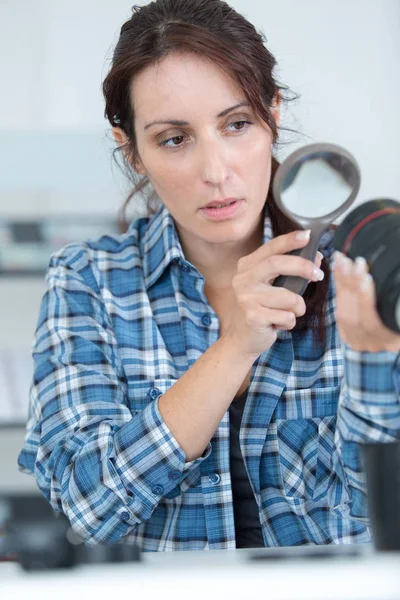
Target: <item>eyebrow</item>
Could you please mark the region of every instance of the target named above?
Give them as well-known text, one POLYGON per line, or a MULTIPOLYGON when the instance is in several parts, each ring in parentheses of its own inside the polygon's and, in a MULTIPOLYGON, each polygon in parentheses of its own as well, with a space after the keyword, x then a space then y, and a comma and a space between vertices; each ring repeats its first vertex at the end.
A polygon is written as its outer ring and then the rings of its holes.
MULTIPOLYGON (((145 124, 144 131, 154 125, 166 125, 166 124, 180 127, 181 126, 187 126, 190 124, 186 121, 178 120, 158 120, 145 124)), ((232 111, 238 108, 243 107, 248 107, 251 105, 247 102, 242 102, 224 110, 217 115, 218 119, 223 117, 232 111)))

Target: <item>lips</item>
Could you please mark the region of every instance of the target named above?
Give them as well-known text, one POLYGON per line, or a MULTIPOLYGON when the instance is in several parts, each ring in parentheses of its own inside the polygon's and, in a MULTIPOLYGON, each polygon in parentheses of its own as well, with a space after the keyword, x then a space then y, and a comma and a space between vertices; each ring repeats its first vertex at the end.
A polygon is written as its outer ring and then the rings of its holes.
POLYGON ((233 203, 239 200, 238 198, 228 198, 223 200, 217 201, 213 201, 207 204, 204 208, 219 208, 233 203))
POLYGON ((201 209, 201 213, 208 219, 212 221, 220 221, 232 218, 236 216, 240 211, 243 205, 244 201, 235 199, 228 199, 224 202, 229 202, 226 204, 221 201, 213 201, 208 205, 201 209))

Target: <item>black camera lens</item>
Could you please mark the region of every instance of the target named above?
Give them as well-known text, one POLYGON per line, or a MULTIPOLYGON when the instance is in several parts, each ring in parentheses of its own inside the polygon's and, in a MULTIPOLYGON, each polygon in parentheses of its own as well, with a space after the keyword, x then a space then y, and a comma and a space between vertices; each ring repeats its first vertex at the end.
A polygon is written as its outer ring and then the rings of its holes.
POLYGON ((368 264, 370 273, 374 280, 377 297, 377 310, 384 324, 393 331, 400 332, 400 203, 392 199, 372 199, 351 211, 337 228, 334 239, 334 248, 353 260, 359 256, 364 257, 368 264))

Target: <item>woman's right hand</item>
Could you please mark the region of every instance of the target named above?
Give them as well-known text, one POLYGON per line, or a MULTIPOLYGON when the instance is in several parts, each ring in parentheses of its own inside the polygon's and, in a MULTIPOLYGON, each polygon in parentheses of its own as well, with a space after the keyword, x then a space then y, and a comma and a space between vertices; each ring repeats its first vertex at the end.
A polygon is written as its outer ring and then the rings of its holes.
POLYGON ((319 252, 314 262, 295 255, 286 254, 293 250, 305 247, 310 239, 305 231, 295 231, 272 239, 252 253, 238 260, 237 272, 232 281, 234 295, 233 310, 229 324, 223 335, 243 353, 256 359, 260 354, 270 348, 277 339, 277 330, 292 330, 296 323, 296 318, 304 315, 306 310, 305 302, 302 296, 284 288, 272 286, 273 282, 279 275, 299 276, 311 281, 320 281, 323 277, 323 273, 319 268, 323 256, 319 252))

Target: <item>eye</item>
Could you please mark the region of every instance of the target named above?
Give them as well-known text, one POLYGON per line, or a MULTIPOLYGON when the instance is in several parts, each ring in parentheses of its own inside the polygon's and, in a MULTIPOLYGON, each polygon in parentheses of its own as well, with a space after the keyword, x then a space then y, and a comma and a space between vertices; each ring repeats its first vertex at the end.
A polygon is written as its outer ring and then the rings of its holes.
POLYGON ((184 138, 183 134, 178 136, 175 136, 163 141, 159 144, 159 146, 171 148, 176 148, 182 145, 181 143, 171 145, 167 145, 169 141, 183 140, 184 138))
MULTIPOLYGON (((243 125, 241 124, 248 125, 252 125, 253 123, 249 121, 245 120, 239 120, 241 121, 236 121, 230 124, 229 123, 229 127, 235 125, 243 125)), ((246 125, 245 127, 240 127, 239 129, 235 129, 235 131, 242 131, 243 129, 247 129, 246 125)))

